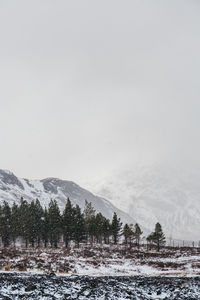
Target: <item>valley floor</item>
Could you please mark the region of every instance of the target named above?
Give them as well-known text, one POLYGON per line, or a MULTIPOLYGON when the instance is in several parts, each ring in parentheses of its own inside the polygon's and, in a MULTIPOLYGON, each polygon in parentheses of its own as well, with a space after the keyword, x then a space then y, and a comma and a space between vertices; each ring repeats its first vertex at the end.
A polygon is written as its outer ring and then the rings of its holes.
POLYGON ((79 248, 74 248, 68 249, 64 248, 54 249, 49 248, 45 249, 35 249, 9 248, 0 250, 0 272, 8 271, 11 272, 27 272, 47 274, 54 273, 58 275, 63 275, 68 276, 72 275, 103 276, 166 276, 172 276, 187 277, 200 276, 200 248, 165 248, 158 252, 152 250, 147 252, 146 247, 141 247, 139 250, 135 248, 129 249, 121 245, 99 246, 83 246, 79 248))
POLYGON ((102 246, 98 245, 93 247, 89 246, 67 249, 63 248, 55 249, 26 249, 18 248, 0 249, 0 299, 30 299, 77 299, 88 300, 96 299, 100 300, 131 299, 200 299, 200 250, 197 248, 165 248, 158 252, 152 250, 147 252, 145 247, 129 249, 120 245, 102 246))

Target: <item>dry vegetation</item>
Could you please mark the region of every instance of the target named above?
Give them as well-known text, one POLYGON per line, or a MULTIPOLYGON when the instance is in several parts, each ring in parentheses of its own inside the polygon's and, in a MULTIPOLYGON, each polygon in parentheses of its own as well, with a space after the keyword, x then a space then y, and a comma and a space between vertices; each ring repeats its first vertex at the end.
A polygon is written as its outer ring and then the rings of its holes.
MULTIPOLYGON (((88 271, 88 275, 90 275, 89 270, 91 268, 98 270, 98 268, 113 266, 120 267, 121 273, 126 262, 130 263, 130 265, 140 267, 147 266, 163 272, 171 270, 174 271, 183 271, 188 270, 189 267, 196 270, 196 275, 200 274, 200 262, 197 260, 200 253, 200 249, 196 248, 164 248, 159 252, 152 250, 147 252, 145 247, 128 249, 123 246, 103 246, 99 245, 94 247, 88 246, 83 246, 79 248, 70 248, 48 249, 40 248, 36 249, 16 248, 12 247, 5 249, 0 249, 0 271, 7 271, 24 272, 29 271, 46 273, 75 274, 84 269, 88 271)), ((124 274, 126 271, 126 267, 124 267, 124 274)))

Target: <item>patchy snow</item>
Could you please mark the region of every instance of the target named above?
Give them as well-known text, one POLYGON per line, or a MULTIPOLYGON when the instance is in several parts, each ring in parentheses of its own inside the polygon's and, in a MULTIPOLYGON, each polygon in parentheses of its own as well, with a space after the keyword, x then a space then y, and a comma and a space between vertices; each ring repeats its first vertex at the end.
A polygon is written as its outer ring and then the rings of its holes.
POLYGON ((145 248, 141 247, 139 251, 136 249, 128 249, 123 246, 109 246, 97 245, 92 247, 81 245, 81 248, 72 248, 68 249, 62 248, 54 249, 48 248, 42 249, 31 249, 13 248, 0 250, 0 295, 5 296, 7 300, 14 299, 35 299, 39 300, 50 299, 71 299, 89 300, 100 299, 104 300, 133 299, 151 299, 167 299, 171 300, 180 299, 200 300, 200 268, 199 249, 188 248, 181 251, 176 249, 164 249, 159 253, 154 250, 147 252, 145 248))
POLYGON ((55 273, 58 275, 64 275, 68 276, 74 274, 80 275, 101 276, 170 276, 189 277, 200 276, 200 256, 196 255, 199 253, 199 249, 189 249, 186 251, 181 253, 176 250, 168 250, 168 253, 165 249, 159 253, 155 252, 156 251, 146 252, 146 248, 141 248, 140 251, 134 249, 130 250, 123 247, 102 247, 102 246, 91 248, 83 245, 80 249, 73 248, 69 249, 62 248, 58 249, 25 249, 17 248, 8 250, 2 249, 0 252, 0 271, 23 271, 45 273, 55 273))
POLYGON ((0 290, 0 294, 3 298, 8 300, 13 299, 27 299, 31 300, 33 299, 42 300, 59 299, 61 300, 66 299, 70 300, 74 299, 79 300, 92 300, 96 299, 101 300, 122 300, 135 299, 139 300, 168 299, 172 300, 179 299, 179 300, 184 299, 196 300, 200 299, 200 283, 199 279, 175 278, 168 278, 152 277, 146 278, 141 276, 139 277, 116 277, 112 276, 108 277, 104 276, 100 277, 80 276, 58 277, 54 275, 46 275, 16 274, 18 273, 11 274, 1 273, 0 278, 1 283, 0 290))

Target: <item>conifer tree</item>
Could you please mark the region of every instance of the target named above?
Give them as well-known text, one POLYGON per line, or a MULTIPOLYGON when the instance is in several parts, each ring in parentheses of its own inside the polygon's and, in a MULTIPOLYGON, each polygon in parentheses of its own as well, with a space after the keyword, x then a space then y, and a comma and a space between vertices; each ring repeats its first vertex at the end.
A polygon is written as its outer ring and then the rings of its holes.
POLYGON ((51 246, 56 248, 58 247, 58 243, 60 239, 61 233, 61 217, 59 208, 56 201, 55 200, 51 200, 49 204, 48 214, 49 228, 49 232, 50 242, 51 246))
POLYGON ((92 218, 85 220, 85 230, 86 238, 87 242, 89 240, 92 245, 95 239, 96 233, 96 217, 95 215, 93 216, 90 217, 92 218))
POLYGON ((128 245, 129 243, 130 249, 132 245, 132 241, 134 234, 132 227, 132 225, 129 226, 128 224, 125 224, 123 228, 123 232, 122 233, 124 236, 125 240, 125 244, 128 245))
POLYGON ((161 223, 156 223, 154 232, 153 232, 147 237, 147 241, 150 242, 151 242, 156 245, 157 249, 157 251, 159 251, 161 246, 165 245, 165 236, 162 230, 162 228, 160 224, 161 223))
POLYGON ((85 238, 85 223, 83 214, 82 214, 79 206, 77 205, 73 208, 74 214, 73 231, 73 239, 78 247, 79 247, 80 242, 85 238))
POLYGON ((36 246, 35 245, 35 243, 37 236, 37 231, 36 214, 36 209, 34 201, 31 201, 30 205, 29 203, 29 234, 28 232, 29 238, 29 242, 30 242, 32 247, 36 246))
POLYGON ((94 216, 95 216, 95 211, 94 207, 93 207, 91 202, 88 202, 86 199, 85 201, 85 205, 83 213, 85 220, 89 219, 94 216))
POLYGON ((111 227, 110 220, 105 218, 104 216, 103 225, 103 234, 104 242, 105 244, 109 244, 110 240, 109 240, 111 233, 111 227))
POLYGON ((28 242, 30 239, 30 211, 28 202, 21 197, 19 209, 19 220, 20 228, 19 232, 20 236, 25 240, 26 249, 28 246, 28 242))
POLYGON ((36 224, 35 228, 36 232, 36 237, 38 248, 40 245, 40 244, 42 237, 42 229, 43 223, 44 211, 41 205, 39 200, 37 199, 36 198, 35 205, 35 220, 36 224))
POLYGON ((104 227, 103 228, 104 224, 104 218, 102 214, 100 213, 99 212, 96 216, 95 221, 95 235, 97 243, 102 243, 102 239, 104 227))
POLYGON ((68 247, 68 245, 73 236, 73 229, 74 215, 74 211, 70 200, 68 197, 67 202, 65 208, 63 212, 62 221, 63 234, 65 245, 65 247, 68 247))
POLYGON ((1 206, 0 223, 0 229, 2 240, 4 247, 8 247, 10 245, 11 237, 11 210, 7 202, 5 200, 2 207, 1 206))
POLYGON ((43 241, 45 249, 47 247, 49 239, 49 218, 47 209, 45 207, 43 218, 42 216, 41 232, 42 241, 43 241))
POLYGON ((95 233, 95 226, 96 228, 95 219, 95 210, 92 205, 92 203, 85 200, 85 205, 83 213, 85 222, 86 239, 89 240, 90 240, 91 243, 93 243, 93 241, 95 233))
POLYGON ((113 216, 111 228, 112 228, 112 233, 114 244, 116 244, 119 236, 120 234, 120 232, 122 225, 121 221, 120 223, 120 218, 118 218, 116 212, 115 214, 115 211, 113 216))
POLYGON ((38 199, 35 200, 37 201, 31 201, 31 202, 29 206, 29 217, 30 215, 29 224, 29 240, 31 243, 32 247, 36 246, 35 245, 35 243, 36 241, 39 247, 40 243, 42 230, 42 224, 43 210, 41 205, 38 199))
POLYGON ((19 219, 19 209, 18 205, 14 202, 11 209, 11 238, 14 243, 14 246, 17 238, 20 234, 20 229, 19 231, 20 226, 19 219))
POLYGON ((139 250, 140 243, 140 239, 143 232, 142 232, 140 227, 136 222, 135 227, 135 232, 134 233, 136 241, 136 244, 139 250))

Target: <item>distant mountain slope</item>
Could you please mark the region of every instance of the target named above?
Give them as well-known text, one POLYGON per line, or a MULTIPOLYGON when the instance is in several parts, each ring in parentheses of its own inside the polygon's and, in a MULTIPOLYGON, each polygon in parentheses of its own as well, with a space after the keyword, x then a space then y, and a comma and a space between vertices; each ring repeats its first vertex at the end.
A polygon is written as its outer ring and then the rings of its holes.
POLYGON ((0 170, 0 204, 5 200, 12 204, 15 200, 15 202, 19 202, 20 198, 22 197, 28 201, 34 200, 38 198, 43 206, 48 206, 50 199, 55 199, 57 202, 61 210, 63 210, 67 199, 69 197, 73 204, 77 204, 83 209, 86 200, 92 203, 97 212, 101 212, 105 216, 111 219, 114 211, 116 212, 123 222, 133 222, 133 219, 126 213, 117 208, 107 200, 101 197, 96 196, 87 190, 82 188, 75 183, 70 181, 61 180, 56 178, 48 178, 41 180, 33 180, 23 179, 19 178, 9 171, 4 170, 0 170))
POLYGON ((158 165, 147 167, 130 169, 113 175, 97 185, 92 189, 97 193, 109 199, 112 203, 130 214, 143 226, 150 230, 154 228, 154 224, 158 221, 163 225, 163 228, 167 235, 177 239, 196 240, 200 240, 200 171, 197 169, 170 167, 166 165, 158 165))

